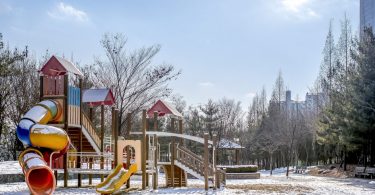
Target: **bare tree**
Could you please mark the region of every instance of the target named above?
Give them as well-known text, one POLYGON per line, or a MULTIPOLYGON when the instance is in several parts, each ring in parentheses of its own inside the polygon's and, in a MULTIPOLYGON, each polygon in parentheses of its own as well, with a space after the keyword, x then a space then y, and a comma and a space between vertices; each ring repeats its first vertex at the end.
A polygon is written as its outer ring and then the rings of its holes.
POLYGON ((127 135, 129 132, 124 132, 126 113, 129 112, 137 113, 141 110, 148 107, 158 99, 169 96, 171 92, 167 85, 170 80, 177 78, 180 73, 175 71, 173 66, 165 64, 159 65, 152 65, 152 60, 160 50, 160 46, 156 45, 149 47, 144 47, 134 51, 130 51, 126 49, 127 38, 122 34, 105 34, 101 42, 106 54, 107 60, 95 59, 95 66, 96 69, 92 75, 93 83, 96 83, 100 87, 112 88, 116 99, 116 103, 119 110, 120 124, 122 128, 122 132, 127 135))
POLYGON ((279 149, 282 144, 279 140, 282 132, 280 130, 278 121, 274 121, 273 118, 266 117, 262 122, 262 124, 258 133, 259 134, 254 137, 253 143, 254 143, 258 146, 259 150, 264 151, 268 153, 270 160, 270 164, 269 162, 270 168, 270 175, 272 175, 273 169, 273 156, 275 152, 279 149))
POLYGON ((178 111, 182 114, 184 113, 186 106, 186 102, 180 94, 173 94, 170 98, 172 102, 177 110, 178 111))
POLYGON ((243 122, 244 114, 241 107, 241 102, 237 102, 233 99, 222 98, 218 103, 218 114, 220 130, 224 136, 228 139, 233 139, 237 132, 243 132, 243 122))

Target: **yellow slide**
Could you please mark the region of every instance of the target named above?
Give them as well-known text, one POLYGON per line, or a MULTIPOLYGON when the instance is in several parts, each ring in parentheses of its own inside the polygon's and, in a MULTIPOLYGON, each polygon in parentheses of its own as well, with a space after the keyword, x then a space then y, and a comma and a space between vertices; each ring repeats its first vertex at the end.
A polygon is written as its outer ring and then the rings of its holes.
POLYGON ((135 164, 131 165, 128 170, 123 169, 123 165, 119 164, 113 172, 101 183, 96 186, 96 190, 98 193, 105 194, 111 194, 120 189, 121 186, 129 179, 131 175, 137 171, 137 165, 135 164))

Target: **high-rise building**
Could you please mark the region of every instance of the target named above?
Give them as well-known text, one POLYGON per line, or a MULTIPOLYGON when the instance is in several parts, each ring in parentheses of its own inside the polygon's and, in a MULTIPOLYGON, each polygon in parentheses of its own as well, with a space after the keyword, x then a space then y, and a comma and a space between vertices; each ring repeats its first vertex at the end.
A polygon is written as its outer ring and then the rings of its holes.
POLYGON ((363 31, 365 27, 372 27, 374 31, 375 29, 375 0, 360 0, 360 35, 362 38, 363 31))
POLYGON ((306 93, 305 100, 306 101, 292 100, 291 96, 291 91, 287 89, 285 96, 285 100, 281 101, 280 103, 271 101, 271 103, 270 101, 271 106, 280 106, 282 110, 286 111, 291 114, 298 112, 299 113, 305 115, 303 114, 315 113, 319 112, 322 108, 324 106, 325 102, 324 94, 322 93, 306 93))

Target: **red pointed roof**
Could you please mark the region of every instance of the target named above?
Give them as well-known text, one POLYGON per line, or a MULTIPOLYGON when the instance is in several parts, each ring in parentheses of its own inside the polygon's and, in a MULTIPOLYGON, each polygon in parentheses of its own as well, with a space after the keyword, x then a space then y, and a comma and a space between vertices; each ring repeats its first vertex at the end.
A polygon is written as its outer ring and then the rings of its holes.
POLYGON ((75 75, 83 77, 83 75, 77 67, 71 62, 63 58, 56 56, 53 55, 43 66, 40 70, 40 73, 41 71, 43 75, 49 75, 53 76, 60 75, 64 75, 68 73, 69 72, 75 74, 75 75))
POLYGON ((182 117, 182 115, 175 107, 168 103, 164 101, 160 100, 159 100, 148 110, 147 114, 149 117, 153 117, 153 114, 155 111, 158 112, 158 116, 163 116, 167 114, 169 114, 178 117, 182 117))
POLYGON ((115 103, 115 99, 111 90, 109 89, 85 89, 87 90, 83 90, 82 101, 83 102, 87 103, 92 106, 107 105, 112 105, 115 103))

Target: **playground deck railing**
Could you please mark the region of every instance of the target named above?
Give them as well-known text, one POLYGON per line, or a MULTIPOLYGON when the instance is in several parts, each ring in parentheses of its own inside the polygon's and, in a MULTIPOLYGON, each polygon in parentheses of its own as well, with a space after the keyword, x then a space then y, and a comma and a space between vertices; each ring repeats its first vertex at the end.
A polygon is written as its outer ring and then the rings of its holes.
POLYGON ((101 145, 101 140, 97 134, 94 126, 87 116, 84 112, 82 112, 83 116, 82 119, 82 123, 83 127, 87 130, 91 137, 94 141, 97 146, 100 147, 101 145))
POLYGON ((103 153, 89 152, 68 152, 68 168, 71 169, 77 169, 76 166, 81 168, 77 168, 81 170, 112 170, 114 166, 112 162, 113 162, 114 157, 113 153, 109 153, 105 152, 103 153), (77 159, 81 159, 79 163, 77 159), (103 161, 100 159, 104 158, 104 160, 103 161), (77 166, 78 162, 80 166, 77 166))

